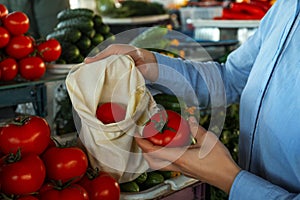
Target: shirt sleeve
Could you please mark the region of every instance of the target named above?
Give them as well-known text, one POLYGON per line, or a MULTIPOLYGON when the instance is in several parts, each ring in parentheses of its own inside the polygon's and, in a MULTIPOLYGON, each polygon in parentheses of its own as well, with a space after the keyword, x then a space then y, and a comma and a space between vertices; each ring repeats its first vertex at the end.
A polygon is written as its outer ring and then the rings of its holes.
POLYGON ((281 200, 285 200, 289 199, 294 200, 299 200, 300 198, 300 194, 294 193, 290 193, 282 188, 267 181, 257 176, 246 171, 242 170, 237 176, 235 179, 230 191, 229 198, 229 200, 241 199, 246 200, 259 199, 263 199, 274 200, 272 199, 281 200))

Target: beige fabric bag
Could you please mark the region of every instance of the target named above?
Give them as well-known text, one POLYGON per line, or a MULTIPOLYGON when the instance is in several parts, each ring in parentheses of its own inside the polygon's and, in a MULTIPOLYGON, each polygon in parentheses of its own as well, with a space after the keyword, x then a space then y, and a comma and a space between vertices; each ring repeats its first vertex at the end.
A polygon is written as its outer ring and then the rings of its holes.
POLYGON ((135 142, 133 136, 136 132, 141 133, 143 126, 149 118, 156 110, 156 104, 151 94, 146 88, 144 78, 135 66, 133 60, 128 56, 113 55, 105 59, 92 63, 75 65, 69 73, 66 79, 66 85, 72 104, 74 111, 74 119, 80 140, 86 149, 92 167, 97 167, 101 170, 111 173, 120 183, 130 181, 148 169, 148 166, 142 155, 141 150, 135 142), (121 103, 127 105, 126 119, 117 123, 104 124, 96 118, 96 111, 97 105, 101 102, 108 102, 108 101, 121 103))

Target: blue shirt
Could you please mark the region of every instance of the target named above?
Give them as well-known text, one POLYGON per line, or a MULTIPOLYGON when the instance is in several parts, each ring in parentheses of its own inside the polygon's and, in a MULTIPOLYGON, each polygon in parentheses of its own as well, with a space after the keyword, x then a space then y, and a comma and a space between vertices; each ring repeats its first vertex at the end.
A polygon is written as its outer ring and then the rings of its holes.
POLYGON ((211 95, 222 97, 222 87, 224 87, 226 95, 226 104, 237 102, 240 103, 240 120, 239 163, 242 170, 235 179, 229 195, 230 199, 300 199, 300 26, 298 13, 300 0, 278 0, 269 11, 260 23, 258 30, 244 43, 230 55, 224 64, 213 62, 196 62, 169 58, 159 54, 155 54, 159 65, 159 78, 152 86, 166 92, 172 92, 185 97, 187 101, 194 102, 199 101, 199 105, 205 107, 211 103, 211 95), (218 76, 222 78, 222 84, 219 80, 218 76), (160 84, 165 87, 155 87, 160 84), (216 75, 216 69, 220 75, 216 75))

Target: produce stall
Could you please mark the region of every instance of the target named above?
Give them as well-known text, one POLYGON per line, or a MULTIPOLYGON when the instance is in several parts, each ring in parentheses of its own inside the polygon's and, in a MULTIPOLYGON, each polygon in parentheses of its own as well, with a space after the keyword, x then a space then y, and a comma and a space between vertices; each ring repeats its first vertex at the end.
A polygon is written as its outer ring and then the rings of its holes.
MULTIPOLYGON (((70 189, 70 185, 79 184, 78 189, 70 193, 75 196, 82 192, 87 196, 89 186, 85 185, 82 180, 89 166, 86 161, 90 159, 78 143, 78 134, 74 123, 72 105, 64 82, 69 72, 76 66, 81 64, 86 56, 97 54, 101 49, 123 37, 118 33, 134 28, 163 26, 170 31, 170 16, 167 10, 159 5, 156 10, 159 13, 138 13, 142 5, 129 11, 132 5, 128 4, 128 9, 124 5, 123 10, 106 13, 85 8, 78 8, 63 10, 57 16, 58 23, 51 33, 41 40, 35 40, 26 33, 27 28, 8 28, 13 25, 4 21, 0 28, 0 46, 2 55, 0 65, 0 108, 11 107, 26 103, 32 103, 33 107, 32 115, 48 121, 44 130, 50 131, 48 138, 44 138, 47 144, 42 145, 37 157, 31 159, 43 167, 42 171, 35 177, 41 177, 37 186, 20 190, 15 190, 6 186, 9 177, 3 177, 16 162, 1 164, 0 171, 0 191, 4 194, 0 198, 21 199, 24 195, 32 194, 33 198, 44 199, 58 188, 60 192, 70 189), (64 145, 63 149, 80 151, 82 160, 82 168, 72 169, 74 173, 69 177, 64 176, 64 172, 59 174, 56 168, 53 173, 49 172, 55 164, 51 157, 59 155, 58 148, 64 145), (11 45, 12 40, 17 44, 21 40, 27 44, 23 49, 14 49, 17 45, 11 45), (8 57, 15 60, 8 70, 3 63, 8 57), (28 71, 29 64, 38 68, 33 71, 28 71), (24 69, 17 71, 15 62, 24 69), (53 179, 55 183, 49 183, 48 179, 53 179), (35 60, 34 64, 31 63, 33 56, 35 60), (51 49, 50 56, 46 53, 51 49), (85 189, 81 191, 81 186, 85 189), (22 32, 13 32, 17 30, 22 32), (50 151, 47 150, 56 147, 50 151)), ((188 16, 192 20, 192 24, 184 15, 181 23, 188 21, 192 32, 192 41, 186 39, 177 41, 174 37, 163 37, 167 34, 160 33, 162 40, 149 49, 175 57, 179 56, 183 58, 201 61, 215 60, 224 62, 228 53, 237 47, 241 41, 237 36, 238 29, 249 29, 254 30, 259 25, 259 19, 229 19, 228 15, 222 16, 224 7, 218 5, 212 9, 217 13, 208 17, 188 16), (203 30, 209 28, 215 31, 208 32, 203 30), (216 28, 218 37, 216 40, 216 28), (161 51, 165 48, 169 51, 161 51)), ((201 200, 214 199, 226 199, 227 195, 217 189, 199 181, 185 176, 177 172, 168 172, 173 175, 163 176, 163 172, 148 170, 147 176, 152 176, 156 172, 156 182, 147 186, 141 182, 137 185, 137 179, 128 182, 132 184, 129 190, 126 184, 117 182, 115 178, 105 171, 99 173, 105 177, 110 184, 112 198, 125 200, 144 199, 161 199, 165 200, 178 199, 197 199, 201 200)), ((238 105, 233 105, 228 108, 226 122, 220 139, 231 151, 234 159, 237 160, 237 139, 239 134, 238 127, 238 105)), ((181 113, 182 105, 178 100, 174 101, 174 97, 164 96, 170 100, 160 101, 158 96, 152 95, 155 100, 166 108, 181 113)), ((28 144, 24 141, 14 146, 15 152, 10 152, 4 147, 7 138, 0 138, 0 156, 15 153, 17 158, 20 145, 26 149, 26 145, 31 146, 37 145, 40 141, 33 144, 28 144)), ((22 116, 28 115, 27 110, 20 113, 4 113, 1 119, 1 126, 11 125, 10 121, 15 115, 22 116)), ((201 111, 200 124, 205 127, 209 125, 210 117, 209 112, 201 111)), ((142 45, 138 37, 130 43, 137 46, 142 45)), ((158 36, 148 32, 140 35, 155 38, 158 36)), ((181 11, 182 15, 190 12, 189 7, 184 7, 181 11)), ((187 33, 185 28, 175 30, 182 34, 187 33)), ((14 182, 13 184, 25 185, 29 182, 14 182)), ((201 4, 188 4, 194 9, 201 4)), ((26 121, 16 121, 23 125, 26 121)), ((4 128, 0 131, 3 136, 4 128)), ((17 12, 24 17, 22 12, 17 12)), ((102 185, 98 188, 106 187, 102 185)))

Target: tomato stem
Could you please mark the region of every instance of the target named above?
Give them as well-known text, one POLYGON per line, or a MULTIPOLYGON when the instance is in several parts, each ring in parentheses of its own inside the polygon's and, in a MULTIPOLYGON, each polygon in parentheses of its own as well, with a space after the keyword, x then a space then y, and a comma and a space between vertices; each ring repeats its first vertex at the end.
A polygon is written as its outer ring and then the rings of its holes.
POLYGON ((87 176, 89 180, 92 180, 96 178, 99 174, 99 168, 96 167, 95 169, 92 168, 88 168, 86 172, 86 176, 87 176))
POLYGON ((176 130, 172 128, 167 126, 168 118, 168 114, 166 113, 165 112, 166 116, 166 120, 164 120, 162 113, 161 111, 159 114, 160 118, 160 120, 158 121, 152 119, 151 122, 153 122, 155 126, 155 128, 158 132, 162 134, 165 130, 171 130, 172 132, 176 132, 176 130))
POLYGON ((22 156, 21 155, 21 150, 19 147, 17 151, 14 155, 14 153, 10 153, 6 156, 5 161, 7 164, 14 163, 20 161, 22 156))
POLYGON ((1 199, 6 200, 13 200, 15 196, 16 195, 11 195, 9 196, 3 193, 0 193, 0 199, 3 200, 1 199))
POLYGON ((23 116, 19 116, 14 119, 12 123, 13 124, 17 126, 22 126, 30 120, 30 116, 25 115, 23 116))

